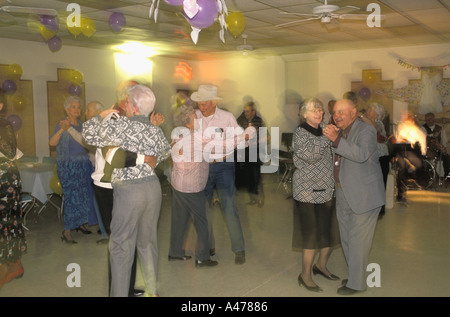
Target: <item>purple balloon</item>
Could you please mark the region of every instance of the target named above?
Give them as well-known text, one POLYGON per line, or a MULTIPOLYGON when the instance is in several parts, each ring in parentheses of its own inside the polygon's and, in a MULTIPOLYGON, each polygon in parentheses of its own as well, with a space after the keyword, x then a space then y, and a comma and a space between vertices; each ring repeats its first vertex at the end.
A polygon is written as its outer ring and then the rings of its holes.
POLYGON ((183 5, 183 0, 163 0, 168 4, 174 6, 179 6, 183 5))
POLYGON ((62 47, 62 43, 61 39, 57 36, 53 36, 48 42, 48 46, 51 51, 54 52, 58 51, 62 47))
POLYGON ((212 25, 215 21, 218 15, 218 7, 216 1, 206 0, 198 0, 197 3, 199 7, 198 13, 191 19, 183 12, 185 17, 192 26, 201 29, 206 28, 212 25))
POLYGON ((111 14, 109 20, 109 24, 112 29, 114 32, 118 32, 122 30, 122 28, 126 25, 126 21, 125 17, 122 13, 116 12, 115 12, 111 14))
POLYGON ((370 99, 371 93, 370 89, 366 87, 364 87, 359 91, 359 95, 362 99, 366 101, 370 99))
POLYGON ((82 87, 78 85, 71 84, 69 87, 69 91, 70 95, 75 96, 81 96, 82 92, 82 87))
POLYGON ((3 90, 8 94, 11 95, 15 93, 17 88, 17 87, 16 83, 12 80, 5 80, 2 85, 3 90))
POLYGON ((41 17, 40 15, 41 24, 45 26, 48 30, 53 31, 57 31, 59 27, 58 22, 56 17, 47 15, 42 15, 41 17))
POLYGON ((11 124, 13 128, 14 131, 18 131, 21 127, 22 125, 22 121, 20 117, 18 115, 12 114, 7 117, 7 119, 11 124))

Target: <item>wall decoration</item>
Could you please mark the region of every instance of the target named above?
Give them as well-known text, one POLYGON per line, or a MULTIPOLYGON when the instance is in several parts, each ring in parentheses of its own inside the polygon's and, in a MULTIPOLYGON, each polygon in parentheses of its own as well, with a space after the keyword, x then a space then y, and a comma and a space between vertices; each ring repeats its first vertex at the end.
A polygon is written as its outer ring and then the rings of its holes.
POLYGON ((31 80, 25 80, 21 79, 22 75, 22 67, 18 64, 12 64, 6 65, 0 64, 0 86, 6 82, 10 93, 7 94, 7 104, 5 118, 10 120, 16 133, 18 147, 26 156, 36 156, 35 133, 34 113, 33 94, 33 84, 31 80))
MULTIPOLYGON (((66 117, 66 114, 64 108, 64 103, 67 98, 76 92, 83 102, 81 112, 83 117, 85 110, 85 87, 82 74, 79 70, 73 69, 65 69, 57 68, 57 81, 47 81, 47 88, 48 110, 48 128, 49 136, 53 134, 53 130, 58 122, 66 117), (80 88, 69 88, 72 86, 80 88)), ((56 157, 56 147, 50 147, 50 156, 56 157)), ((85 118, 81 118, 83 122, 85 118)))
POLYGON ((382 73, 381 69, 367 69, 362 71, 362 81, 351 81, 351 90, 357 94, 358 98, 357 106, 359 110, 367 109, 370 104, 374 102, 381 104, 386 109, 386 115, 383 122, 388 133, 392 133, 391 123, 390 121, 393 116, 393 100, 381 94, 377 94, 376 92, 382 90, 388 90, 393 88, 393 80, 382 80, 382 73))
POLYGON ((408 86, 403 87, 396 89, 388 89, 380 90, 378 93, 393 99, 409 103, 409 110, 415 114, 425 114, 429 112, 432 112, 436 114, 444 111, 446 97, 450 96, 450 78, 443 78, 443 67, 425 66, 427 67, 413 67, 421 72, 421 79, 409 80, 408 86))

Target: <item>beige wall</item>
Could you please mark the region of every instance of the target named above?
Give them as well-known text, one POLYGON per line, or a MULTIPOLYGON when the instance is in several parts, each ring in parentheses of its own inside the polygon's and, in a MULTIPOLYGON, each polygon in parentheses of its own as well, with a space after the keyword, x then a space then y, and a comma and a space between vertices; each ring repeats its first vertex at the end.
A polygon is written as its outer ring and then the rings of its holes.
MULTIPOLYGON (((275 57, 260 55, 224 54, 213 59, 197 60, 183 60, 178 58, 152 57, 153 67, 150 73, 141 75, 139 79, 151 84, 157 98, 157 110, 165 114, 170 124, 170 109, 176 89, 184 86, 195 91, 200 83, 212 83, 219 86, 219 93, 223 98, 221 105, 236 115, 241 114, 243 104, 249 100, 255 101, 259 111, 269 127, 280 127, 280 137, 282 132, 292 132, 298 124, 298 103, 305 97, 319 97, 325 105, 332 98, 340 98, 345 91, 350 90, 351 81, 361 81, 363 69, 381 68, 384 80, 393 80, 395 89, 408 84, 408 80, 421 78, 419 72, 402 67, 393 55, 398 55, 416 61, 429 61, 430 65, 437 62, 432 58, 450 52, 450 44, 353 51, 343 51, 303 54, 275 57), (179 61, 187 61, 192 68, 194 76, 190 82, 184 82, 174 76, 174 69, 179 61)), ((44 43, 40 43, 0 39, 0 64, 18 63, 24 68, 22 78, 33 81, 35 112, 36 142, 37 154, 41 156, 48 154, 47 103, 46 82, 56 80, 56 71, 57 67, 78 69, 83 72, 86 91, 86 100, 99 100, 106 105, 115 103, 115 87, 127 75, 118 69, 112 51, 70 47, 64 47, 58 52, 52 54, 44 43)), ((398 120, 401 109, 408 107, 404 103, 394 101, 394 120, 398 120)), ((444 77, 450 77, 450 68, 444 71, 444 77)), ((164 131, 169 135, 169 123, 164 131)))

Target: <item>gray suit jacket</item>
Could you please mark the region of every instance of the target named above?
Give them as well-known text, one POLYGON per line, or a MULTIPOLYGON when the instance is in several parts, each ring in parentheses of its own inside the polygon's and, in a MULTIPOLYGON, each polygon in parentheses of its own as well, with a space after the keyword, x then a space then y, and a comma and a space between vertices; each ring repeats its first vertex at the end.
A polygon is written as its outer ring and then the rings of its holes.
POLYGON ((382 173, 379 161, 379 155, 377 149, 377 140, 376 129, 372 126, 363 122, 359 119, 356 119, 351 129, 347 139, 341 138, 338 146, 334 152, 342 156, 340 164, 339 179, 343 192, 348 203, 352 210, 356 213, 363 213, 381 206, 385 204, 385 191, 382 173))

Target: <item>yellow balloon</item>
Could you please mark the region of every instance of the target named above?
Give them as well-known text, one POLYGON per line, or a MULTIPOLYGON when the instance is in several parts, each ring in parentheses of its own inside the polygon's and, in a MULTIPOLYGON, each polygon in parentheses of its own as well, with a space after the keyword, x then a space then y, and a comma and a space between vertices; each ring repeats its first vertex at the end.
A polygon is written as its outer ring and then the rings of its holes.
POLYGON ((96 28, 95 24, 93 20, 89 18, 82 18, 81 21, 81 30, 84 35, 89 38, 96 32, 96 28))
POLYGON ((16 111, 22 112, 27 106, 28 104, 28 99, 24 96, 20 94, 15 94, 15 95, 12 100, 13 108, 16 111))
POLYGON ((78 86, 82 84, 83 80, 83 76, 81 72, 77 70, 72 70, 70 76, 70 80, 74 85, 78 86))
POLYGON ((231 34, 236 38, 244 31, 246 24, 245 18, 243 14, 239 12, 231 12, 227 17, 226 19, 227 27, 231 34))
POLYGON ((55 175, 51 177, 50 182, 50 187, 53 192, 59 195, 61 195, 63 194, 63 190, 60 182, 57 176, 55 175))
POLYGON ((81 27, 69 27, 66 25, 69 32, 76 37, 82 32, 81 29, 81 27))
POLYGON ((22 67, 18 64, 10 64, 8 68, 8 75, 9 75, 11 79, 15 80, 19 80, 21 77, 23 72, 22 67))
POLYGON ((40 33, 46 42, 47 41, 51 39, 51 38, 55 36, 56 32, 48 30, 45 26, 41 24, 39 28, 40 28, 40 33))

